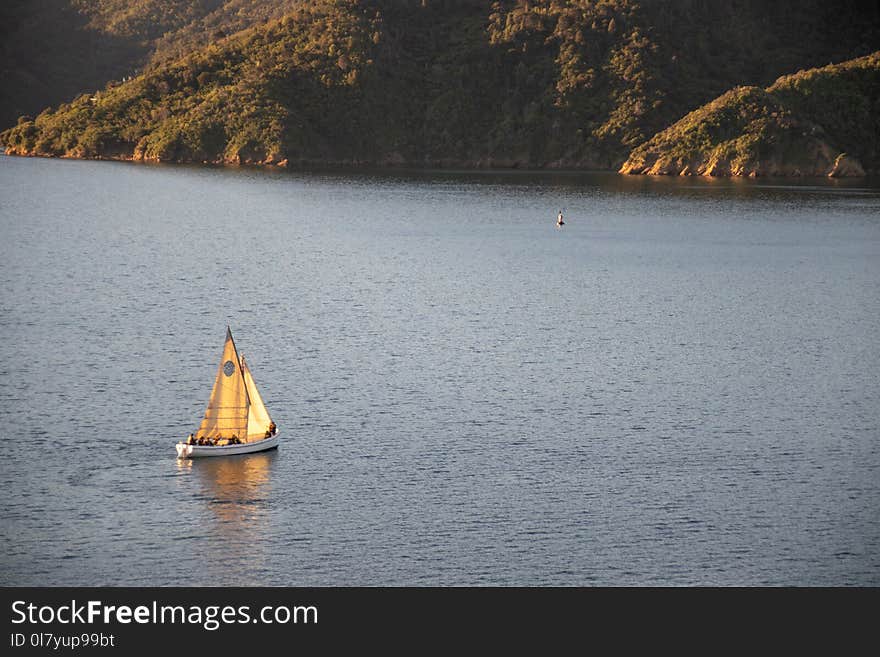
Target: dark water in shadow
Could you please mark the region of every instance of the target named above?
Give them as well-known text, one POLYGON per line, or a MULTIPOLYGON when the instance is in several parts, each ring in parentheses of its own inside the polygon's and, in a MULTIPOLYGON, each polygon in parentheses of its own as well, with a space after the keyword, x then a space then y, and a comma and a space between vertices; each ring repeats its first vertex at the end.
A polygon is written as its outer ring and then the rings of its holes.
POLYGON ((638 584, 880 584, 880 349, 880 187, 866 181, 741 181, 634 178, 603 174, 456 172, 277 172, 0 158, 0 424, 3 435, 0 583, 45 585, 638 584), (229 322, 284 439, 277 453, 178 464, 172 444, 198 425, 229 322), (552 226, 561 207, 569 224, 560 232, 552 226))

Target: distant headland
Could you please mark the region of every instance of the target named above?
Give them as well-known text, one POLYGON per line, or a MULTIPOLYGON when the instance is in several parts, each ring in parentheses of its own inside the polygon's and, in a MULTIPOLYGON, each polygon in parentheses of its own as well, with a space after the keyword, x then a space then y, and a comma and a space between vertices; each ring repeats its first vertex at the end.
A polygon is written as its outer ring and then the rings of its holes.
POLYGON ((813 69, 782 77, 768 88, 738 87, 694 111, 634 150, 621 168, 620 173, 725 176, 864 176, 867 170, 876 170, 880 164, 880 52, 840 64, 813 69))

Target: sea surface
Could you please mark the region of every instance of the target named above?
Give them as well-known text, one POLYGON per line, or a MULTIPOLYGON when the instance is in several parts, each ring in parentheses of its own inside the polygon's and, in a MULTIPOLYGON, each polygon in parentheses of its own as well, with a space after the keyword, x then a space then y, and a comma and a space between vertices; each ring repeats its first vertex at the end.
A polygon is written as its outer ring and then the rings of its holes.
POLYGON ((0 548, 1 585, 880 585, 880 185, 877 181, 661 179, 578 173, 410 171, 275 171, 0 157, 0 548), (173 444, 198 427, 217 369, 228 323, 282 434, 281 449, 260 455, 178 462, 173 444), (553 227, 560 208, 568 225, 553 227))

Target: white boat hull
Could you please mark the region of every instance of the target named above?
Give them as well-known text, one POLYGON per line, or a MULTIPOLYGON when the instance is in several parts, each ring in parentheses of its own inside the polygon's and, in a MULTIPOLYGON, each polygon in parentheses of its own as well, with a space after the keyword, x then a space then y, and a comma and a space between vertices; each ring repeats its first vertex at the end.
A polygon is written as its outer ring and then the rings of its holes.
POLYGON ((258 452, 267 450, 277 448, 279 443, 280 432, 276 432, 274 436, 253 442, 232 445, 220 446, 192 445, 181 442, 176 444, 177 454, 178 458, 193 458, 223 456, 239 455, 258 452))

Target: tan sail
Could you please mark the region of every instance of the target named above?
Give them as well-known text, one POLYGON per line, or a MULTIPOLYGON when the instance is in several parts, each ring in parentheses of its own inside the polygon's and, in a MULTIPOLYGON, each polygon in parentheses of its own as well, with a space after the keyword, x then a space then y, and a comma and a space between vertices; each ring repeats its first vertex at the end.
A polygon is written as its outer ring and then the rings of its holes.
POLYGON ((241 367, 249 400, 248 418, 247 441, 251 442, 265 438, 268 430, 272 421, 265 406, 260 394, 257 389, 250 371, 243 355, 240 358, 241 367))
POLYGON ((228 327, 222 356, 212 392, 204 417, 196 435, 197 438, 208 437, 230 438, 235 437, 244 440, 247 434, 249 401, 246 385, 237 351, 230 331, 228 327))

